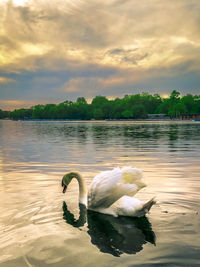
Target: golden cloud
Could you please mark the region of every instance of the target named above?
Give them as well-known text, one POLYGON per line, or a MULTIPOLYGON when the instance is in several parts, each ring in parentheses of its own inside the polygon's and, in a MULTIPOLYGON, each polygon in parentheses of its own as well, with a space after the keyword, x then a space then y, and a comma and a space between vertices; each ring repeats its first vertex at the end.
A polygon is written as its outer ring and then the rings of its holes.
POLYGON ((129 70, 130 71, 126 70, 127 71, 119 71, 115 74, 104 78, 96 76, 97 77, 82 77, 72 78, 67 81, 61 89, 62 91, 74 93, 77 92, 81 93, 87 97, 89 95, 94 95, 98 94, 99 91, 105 91, 109 88, 114 88, 117 86, 121 86, 131 84, 140 80, 143 78, 144 79, 154 75, 153 73, 149 74, 148 73, 129 70))
POLYGON ((12 99, 10 100, 0 100, 0 108, 4 110, 11 110, 19 108, 31 108, 29 107, 39 104, 37 103, 43 104, 47 104, 50 102, 46 100, 36 99, 38 100, 16 100, 12 99))
POLYGON ((0 83, 11 83, 15 82, 15 80, 10 78, 2 77, 0 77, 0 83))
POLYGON ((198 10, 200 10, 200 2, 191 0, 189 5, 187 0, 179 0, 173 3, 169 0, 166 0, 163 8, 163 1, 154 0, 149 2, 142 0, 139 2, 135 0, 129 1, 112 1, 108 3, 107 1, 94 1, 90 3, 86 1, 75 0, 69 1, 60 1, 58 6, 57 1, 31 1, 15 0, 13 1, 4 1, 0 4, 3 14, 0 20, 1 31, 0 36, 1 40, 0 65, 1 69, 32 69, 44 67, 48 69, 52 64, 48 63, 56 61, 57 68, 59 65, 59 58, 68 62, 76 61, 86 65, 91 64, 95 64, 105 66, 111 66, 120 69, 146 70, 161 67, 168 68, 188 62, 196 68, 199 68, 200 64, 198 55, 200 51, 200 46, 199 21, 196 15, 198 10), (192 52, 186 54, 189 49, 192 52), (185 23, 185 18, 187 18, 187 23, 185 23))

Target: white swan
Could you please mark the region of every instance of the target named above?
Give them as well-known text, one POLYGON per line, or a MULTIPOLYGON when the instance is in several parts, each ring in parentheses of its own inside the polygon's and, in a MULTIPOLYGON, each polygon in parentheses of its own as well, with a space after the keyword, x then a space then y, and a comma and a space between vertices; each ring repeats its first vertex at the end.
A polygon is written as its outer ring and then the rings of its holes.
POLYGON ((145 215, 150 209, 155 202, 154 197, 148 201, 140 201, 139 199, 132 197, 134 195, 142 188, 146 186, 141 180, 142 176, 142 171, 136 168, 130 167, 124 167, 122 168, 114 168, 113 170, 101 172, 101 173, 94 177, 89 188, 88 193, 85 182, 83 178, 79 173, 75 172, 70 172, 64 175, 62 180, 63 192, 65 194, 67 187, 73 178, 77 179, 79 186, 79 203, 84 204, 87 208, 87 209, 106 214, 112 215, 116 217, 119 216, 123 216, 140 217, 145 215))

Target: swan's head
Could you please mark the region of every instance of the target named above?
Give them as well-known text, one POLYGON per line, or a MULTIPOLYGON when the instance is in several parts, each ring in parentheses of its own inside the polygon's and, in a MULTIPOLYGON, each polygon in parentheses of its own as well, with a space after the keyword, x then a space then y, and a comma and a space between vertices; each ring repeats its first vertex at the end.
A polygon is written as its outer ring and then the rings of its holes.
POLYGON ((73 173, 68 173, 63 176, 61 184, 63 188, 63 193, 65 193, 68 185, 69 185, 71 181, 74 177, 72 174, 73 173))
POLYGON ((70 183, 73 178, 77 178, 78 177, 78 173, 74 172, 69 172, 71 173, 68 173, 63 176, 61 184, 63 188, 63 193, 65 193, 67 189, 67 187, 70 183))

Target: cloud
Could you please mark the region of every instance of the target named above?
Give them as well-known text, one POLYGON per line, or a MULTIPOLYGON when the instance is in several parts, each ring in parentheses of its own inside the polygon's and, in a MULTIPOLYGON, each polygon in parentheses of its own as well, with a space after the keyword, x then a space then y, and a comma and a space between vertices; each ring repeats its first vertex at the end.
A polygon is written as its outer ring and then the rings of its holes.
POLYGON ((39 104, 37 103, 44 104, 48 104, 49 102, 47 99, 46 101, 42 99, 28 100, 20 100, 10 99, 8 100, 0 100, 0 108, 3 110, 11 110, 19 108, 31 108, 29 107, 39 104))
POLYGON ((0 77, 0 84, 3 83, 11 83, 15 82, 15 80, 10 78, 4 77, 0 77))
POLYGON ((95 94, 115 95, 137 91, 137 87, 147 91, 158 86, 165 90, 170 86, 182 86, 187 89, 180 79, 193 77, 194 81, 189 80, 193 87, 188 86, 188 90, 197 90, 198 78, 200 67, 200 2, 195 0, 182 0, 170 1, 154 0, 150 1, 142 0, 113 0, 109 1, 63 0, 58 1, 38 0, 1 0, 0 5, 1 12, 0 23, 0 77, 7 77, 10 87, 1 79, 1 94, 5 99, 9 97, 24 98, 34 98, 38 94, 42 95, 40 99, 50 98, 61 99, 67 92, 67 97, 74 98, 79 95, 93 96, 95 94), (50 78, 52 74, 52 84, 50 78))
MULTIPOLYGON (((199 42, 200 37, 197 30, 200 22, 199 16, 196 10, 200 8, 200 4, 196 1, 180 1, 172 2, 168 0, 165 1, 165 9, 162 1, 154 0, 150 2, 143 0, 139 2, 135 0, 122 2, 118 1, 112 1, 110 5, 106 2, 94 1, 90 3, 76 0, 78 1, 60 1, 58 6, 56 1, 26 1, 24 6, 18 6, 8 1, 4 10, 4 19, 2 23, 4 32, 0 38, 4 38, 3 45, 6 47, 1 56, 5 65, 11 63, 16 64, 22 69, 27 69, 27 58, 34 57, 36 59, 33 64, 37 69, 38 59, 39 58, 45 61, 46 56, 56 59, 63 58, 67 61, 78 61, 83 64, 87 64, 91 63, 103 65, 111 65, 119 68, 124 67, 131 68, 150 68, 161 64, 169 66, 179 64, 180 58, 185 57, 183 49, 179 49, 181 40, 191 48, 200 47, 199 42), (185 23, 185 18, 187 18, 187 23, 185 23)), ((195 62, 195 58, 189 59, 195 62)))
MULTIPOLYGON (((73 99, 73 100, 77 97, 81 95, 87 98, 93 97, 97 95, 114 96, 127 94, 134 93, 139 93, 141 90, 140 82, 143 78, 143 85, 145 81, 148 85, 149 80, 156 77, 156 73, 148 72, 121 70, 109 75, 102 77, 92 75, 87 77, 79 77, 70 79, 60 88, 62 92, 70 93, 73 99)), ((142 92, 146 91, 142 89, 142 92)), ((149 89, 151 89, 150 87, 149 85, 149 89)))

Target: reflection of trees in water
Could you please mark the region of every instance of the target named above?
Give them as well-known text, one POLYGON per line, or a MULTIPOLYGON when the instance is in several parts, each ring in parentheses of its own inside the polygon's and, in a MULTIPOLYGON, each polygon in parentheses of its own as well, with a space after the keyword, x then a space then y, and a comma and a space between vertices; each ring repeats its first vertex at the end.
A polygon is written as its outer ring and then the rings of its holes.
POLYGON ((123 133, 124 137, 127 137, 131 139, 131 138, 136 139, 140 138, 142 139, 147 138, 151 138, 152 136, 151 132, 149 128, 150 127, 148 127, 144 125, 138 125, 136 126, 127 126, 123 127, 123 133))
POLYGON ((174 124, 170 125, 169 126, 168 130, 166 134, 168 135, 169 141, 169 151, 172 152, 176 151, 178 149, 177 145, 177 141, 179 138, 179 132, 178 125, 172 125, 174 124))
POLYGON ((159 139, 160 139, 163 133, 160 129, 159 126, 156 126, 156 131, 154 126, 150 125, 146 125, 138 124, 134 125, 128 124, 118 124, 120 125, 112 124, 114 125, 109 124, 107 125, 100 125, 92 126, 90 130, 91 130, 91 136, 94 142, 94 144, 98 144, 106 146, 106 145, 111 143, 114 145, 122 145, 126 147, 139 147, 146 148, 146 144, 144 147, 144 142, 148 142, 152 143, 152 141, 156 143, 159 143, 159 139))
POLYGON ((88 127, 82 125, 80 126, 78 125, 76 129, 77 136, 78 138, 80 143, 85 143, 87 139, 88 135, 88 127))
POLYGON ((111 255, 115 256, 119 256, 124 253, 130 254, 134 254, 142 250, 145 243, 149 242, 155 245, 155 235, 152 229, 151 224, 146 217, 138 218, 124 217, 120 217, 116 218, 112 216, 86 210, 85 206, 79 204, 80 212, 79 217, 76 221, 73 214, 69 211, 65 202, 63 204, 63 217, 65 221, 75 227, 80 227, 84 225, 87 220, 88 226, 88 231, 87 231, 91 238, 91 242, 98 247, 101 252, 113 254, 111 255))
POLYGON ((106 146, 111 143, 114 145, 120 144, 127 147, 136 147, 146 149, 147 144, 154 145, 169 144, 169 147, 177 146, 177 140, 184 140, 193 141, 199 136, 200 132, 200 125, 196 124, 193 125, 189 123, 187 124, 183 124, 174 122, 170 123, 156 124, 150 122, 148 123, 130 123, 126 122, 122 123, 109 122, 93 123, 94 122, 86 123, 72 123, 70 122, 65 124, 49 124, 45 125, 41 124, 37 125, 36 129, 37 135, 44 135, 45 139, 47 134, 53 137, 62 137, 63 140, 69 143, 73 142, 74 140, 78 140, 79 144, 85 145, 89 139, 93 141, 94 144, 98 144, 102 146, 106 146))
POLYGON ((70 123, 70 122, 63 125, 62 123, 57 123, 55 122, 51 124, 42 124, 37 125, 36 130, 37 135, 43 136, 46 137, 46 135, 54 137, 60 137, 67 141, 72 140, 76 137, 79 141, 79 143, 85 143, 88 137, 89 128, 88 125, 85 125, 77 123, 78 122, 70 123))
POLYGON ((168 136, 170 141, 172 141, 172 143, 178 139, 179 135, 179 129, 178 125, 172 125, 174 124, 170 125, 169 124, 168 136))
POLYGON ((109 138, 109 141, 112 136, 112 131, 110 127, 105 126, 101 125, 102 126, 93 126, 91 127, 91 131, 92 137, 95 142, 95 143, 100 144, 98 143, 102 144, 107 143, 107 142, 109 138))
POLYGON ((72 138, 76 137, 80 142, 81 143, 85 143, 87 139, 88 135, 88 127, 83 125, 80 125, 75 123, 74 125, 69 125, 71 126, 66 125, 60 129, 60 133, 66 138, 72 138))
POLYGON ((197 136, 200 131, 200 124, 185 124, 175 123, 151 124, 151 122, 142 124, 120 123, 118 124, 114 122, 98 123, 94 123, 86 124, 77 122, 73 123, 70 122, 65 124, 41 124, 35 125, 35 130, 38 135, 47 135, 69 137, 77 137, 81 139, 87 139, 90 132, 93 139, 98 139, 104 141, 108 138, 117 137, 121 138, 124 137, 132 139, 153 139, 168 138, 171 140, 175 140, 180 137, 185 139, 189 139, 193 136, 197 136))

